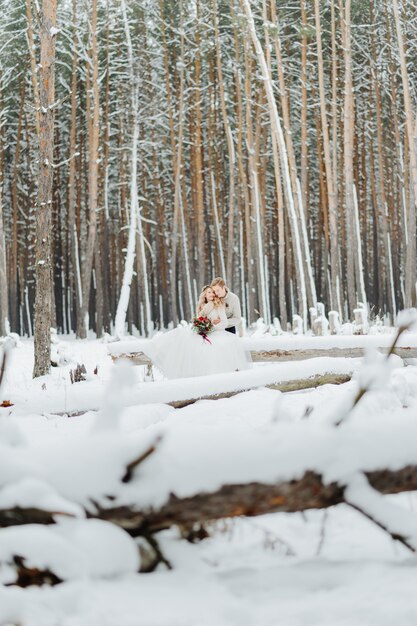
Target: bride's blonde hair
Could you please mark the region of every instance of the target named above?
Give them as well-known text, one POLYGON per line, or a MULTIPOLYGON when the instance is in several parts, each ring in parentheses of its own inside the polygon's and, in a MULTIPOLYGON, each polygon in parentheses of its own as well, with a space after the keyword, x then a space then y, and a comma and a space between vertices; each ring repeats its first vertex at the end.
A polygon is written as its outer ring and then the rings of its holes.
MULTIPOLYGON (((199 314, 201 310, 208 301, 206 296, 206 292, 208 289, 212 289, 211 285, 205 285, 202 289, 200 294, 199 299, 197 306, 197 314, 199 314)), ((225 305, 224 304, 222 300, 215 295, 215 297, 212 302, 213 306, 213 308, 219 308, 225 305)))

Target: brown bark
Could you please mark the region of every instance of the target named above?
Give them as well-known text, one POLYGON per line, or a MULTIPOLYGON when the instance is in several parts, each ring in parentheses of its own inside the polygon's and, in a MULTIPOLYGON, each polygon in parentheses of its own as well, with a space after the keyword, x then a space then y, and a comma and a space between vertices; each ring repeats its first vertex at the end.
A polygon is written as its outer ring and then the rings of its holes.
POLYGON ((329 131, 327 119, 325 86, 324 83, 323 60, 321 33, 320 8, 319 0, 315 0, 315 19, 316 29, 317 51, 318 76, 321 120, 323 139, 324 163, 325 163, 328 207, 330 236, 330 248, 329 252, 330 262, 331 284, 331 300, 333 309, 339 312, 341 303, 340 294, 340 277, 339 244, 336 186, 330 148, 329 131))
MULTIPOLYGON (((2 117, 0 113, 0 336, 6 335, 8 328, 8 320, 9 316, 8 309, 8 290, 6 264, 6 248, 4 228, 3 215, 4 180, 4 141, 2 117)), ((0 69, 0 112, 3 110, 3 93, 2 74, 0 69)))
POLYGON ((302 201, 306 219, 308 219, 309 209, 309 198, 308 149, 308 135, 307 114, 308 96, 307 85, 308 81, 307 66, 307 19, 306 0, 301 0, 302 37, 301 40, 301 149, 300 172, 300 178, 302 201))
POLYGON ((98 165, 99 131, 99 101, 98 68, 97 27, 97 0, 92 0, 91 9, 91 65, 87 62, 87 100, 88 136, 88 232, 86 248, 86 256, 82 260, 82 299, 77 327, 77 335, 81 338, 86 338, 88 329, 88 317, 90 294, 97 225, 98 165))
POLYGON ((68 234, 73 282, 75 310, 75 318, 78 319, 79 315, 81 299, 82 299, 79 261, 78 250, 78 236, 76 224, 76 204, 77 200, 76 191, 76 167, 77 163, 75 158, 76 146, 77 120, 77 73, 78 61, 76 20, 77 0, 72 0, 72 15, 73 29, 72 48, 73 56, 71 86, 71 121, 70 134, 69 157, 70 161, 69 168, 68 191, 68 234))
MULTIPOLYGON (((254 273, 253 252, 252 233, 250 216, 251 208, 249 190, 248 177, 245 165, 244 152, 244 129, 243 106, 241 75, 239 71, 235 71, 235 88, 237 127, 237 158, 241 192, 243 196, 243 214, 242 218, 245 228, 245 239, 244 243, 245 253, 244 263, 246 266, 246 276, 249 285, 253 285, 254 281, 253 277, 254 273)), ((254 310, 254 295, 250 286, 247 295, 247 323, 253 322, 254 310)), ((236 16, 233 16, 235 55, 236 67, 238 67, 240 62, 240 50, 238 34, 238 30, 236 22, 236 16)), ((247 61, 247 48, 245 44, 244 52, 245 66, 247 69, 245 77, 245 91, 252 65, 250 58, 247 61)))
POLYGON ((38 137, 40 133, 40 116, 41 112, 40 105, 40 98, 38 80, 36 63, 35 48, 33 32, 32 5, 32 0, 26 0, 26 6, 27 22, 28 26, 27 31, 28 44, 31 68, 31 76, 35 109, 36 129, 38 137))
POLYGON ((343 40, 345 67, 344 108, 344 139, 343 143, 344 153, 345 210, 346 217, 347 253, 347 291, 349 310, 351 317, 357 304, 358 288, 355 279, 355 269, 356 249, 354 232, 355 232, 354 186, 353 175, 353 141, 354 131, 353 90, 352 81, 351 58, 350 17, 350 0, 346 0, 345 5, 344 19, 342 19, 343 29, 343 40))
POLYGON ((36 287, 35 310, 34 347, 35 357, 33 375, 35 377, 48 374, 50 370, 50 355, 51 299, 52 294, 51 273, 51 215, 53 172, 54 134, 55 63, 55 35, 53 29, 56 29, 56 0, 45 0, 42 4, 42 13, 40 17, 40 101, 41 111, 39 127, 39 170, 36 239, 36 287))
MULTIPOLYGON (((379 220, 381 227, 382 253, 379 257, 379 272, 386 296, 386 304, 395 319, 395 306, 393 286, 391 283, 391 277, 389 261, 391 257, 392 253, 389 236, 389 232, 387 203, 387 199, 385 191, 386 177, 384 141, 383 135, 384 131, 384 124, 382 116, 382 109, 376 50, 375 36, 371 36, 372 63, 372 71, 375 99, 376 124, 377 138, 377 150, 379 177, 378 197, 379 201, 379 220)), ((371 22, 375 27, 374 10, 374 5, 373 0, 369 2, 371 22)))
POLYGON ((410 169, 410 174, 413 196, 409 198, 408 206, 407 227, 408 236, 405 279, 405 306, 416 306, 416 221, 417 199, 417 114, 415 115, 413 110, 410 85, 401 19, 397 0, 393 0, 392 4, 394 16, 398 47, 403 90, 404 108, 408 146, 408 154, 410 169))
POLYGON ((221 51, 219 37, 219 29, 217 13, 217 0, 213 0, 213 15, 215 35, 216 59, 218 78, 218 84, 220 99, 222 118, 227 145, 228 154, 229 187, 228 191, 229 195, 227 239, 226 279, 231 285, 232 277, 234 238, 235 208, 235 153, 233 137, 226 107, 225 93, 223 80, 221 51))
MULTIPOLYGON (((133 536, 137 536, 155 533, 176 525, 187 529, 196 524, 226 518, 245 516, 249 517, 276 512, 296 512, 311 509, 324 509, 344 502, 344 485, 335 483, 323 484, 321 475, 308 470, 301 478, 274 484, 254 483, 224 485, 214 492, 201 493, 191 497, 179 498, 173 493, 165 504, 157 509, 139 510, 134 504, 111 508, 103 508, 98 505, 90 507, 87 513, 88 517, 109 521, 123 528, 133 536)), ((391 494, 417 490, 417 466, 407 466, 396 471, 384 469, 365 473, 370 485, 382 494, 391 494)), ((51 512, 34 509, 14 508, 0 511, 0 527, 32 523, 50 524, 52 520, 51 512)))
POLYGON ((204 207, 203 182, 203 158, 202 135, 201 79, 200 27, 200 0, 196 0, 196 17, 197 21, 196 32, 196 41, 195 74, 194 78, 195 84, 195 122, 193 142, 194 154, 194 163, 195 191, 195 204, 194 208, 197 220, 196 229, 197 229, 196 252, 195 258, 199 260, 197 264, 197 274, 198 286, 201 288, 205 283, 205 265, 201 261, 205 256, 205 230, 204 207))
POLYGON ((10 315, 11 327, 13 331, 20 331, 19 307, 20 303, 18 290, 19 272, 19 261, 18 240, 19 236, 18 213, 18 180, 23 127, 25 98, 26 88, 25 81, 23 78, 20 88, 20 98, 18 122, 16 137, 16 143, 13 167, 13 171, 11 193, 11 203, 13 214, 13 227, 12 254, 9 285, 10 285, 10 315))

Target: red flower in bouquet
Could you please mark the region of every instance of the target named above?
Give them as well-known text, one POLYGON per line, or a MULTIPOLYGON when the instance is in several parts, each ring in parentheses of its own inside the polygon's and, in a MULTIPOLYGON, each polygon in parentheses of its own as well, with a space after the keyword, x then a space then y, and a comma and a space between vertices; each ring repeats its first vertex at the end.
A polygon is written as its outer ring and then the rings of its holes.
POLYGON ((211 321, 208 317, 204 316, 194 317, 192 321, 192 326, 193 330, 197 332, 204 340, 211 344, 211 342, 208 338, 208 334, 213 330, 213 325, 211 321))

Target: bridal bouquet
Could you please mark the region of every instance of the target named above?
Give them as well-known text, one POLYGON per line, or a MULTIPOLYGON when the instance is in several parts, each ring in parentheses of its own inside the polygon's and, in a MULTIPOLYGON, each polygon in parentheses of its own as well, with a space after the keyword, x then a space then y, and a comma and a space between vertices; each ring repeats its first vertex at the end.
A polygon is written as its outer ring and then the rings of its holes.
POLYGON ((208 338, 208 334, 213 330, 213 325, 211 321, 208 317, 204 316, 194 317, 192 321, 192 326, 193 330, 197 332, 204 340, 211 344, 211 342, 208 338))

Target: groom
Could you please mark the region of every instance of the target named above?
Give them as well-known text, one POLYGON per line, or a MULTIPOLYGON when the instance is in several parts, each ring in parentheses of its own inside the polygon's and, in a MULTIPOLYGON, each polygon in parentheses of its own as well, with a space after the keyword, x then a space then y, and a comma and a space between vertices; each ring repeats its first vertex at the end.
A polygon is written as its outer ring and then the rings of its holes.
MULTIPOLYGON (((211 286, 217 297, 222 299, 225 305, 226 311, 226 315, 228 319, 228 325, 225 330, 235 334, 241 323, 241 311, 240 302, 238 296, 231 292, 228 288, 223 278, 218 277, 213 279, 210 286, 211 286)), ((220 322, 220 317, 212 321, 215 325, 220 322)))

